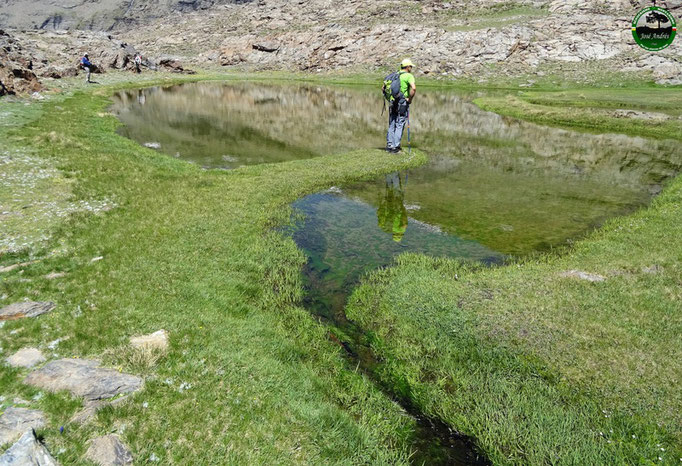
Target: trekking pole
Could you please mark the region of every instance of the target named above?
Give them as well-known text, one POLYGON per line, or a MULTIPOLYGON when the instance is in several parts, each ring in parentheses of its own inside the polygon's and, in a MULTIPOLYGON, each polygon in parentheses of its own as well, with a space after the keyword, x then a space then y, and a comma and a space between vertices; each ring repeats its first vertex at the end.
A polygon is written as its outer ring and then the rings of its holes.
POLYGON ((408 146, 408 154, 411 154, 411 141, 410 126, 409 109, 408 107, 407 116, 407 126, 408 146))

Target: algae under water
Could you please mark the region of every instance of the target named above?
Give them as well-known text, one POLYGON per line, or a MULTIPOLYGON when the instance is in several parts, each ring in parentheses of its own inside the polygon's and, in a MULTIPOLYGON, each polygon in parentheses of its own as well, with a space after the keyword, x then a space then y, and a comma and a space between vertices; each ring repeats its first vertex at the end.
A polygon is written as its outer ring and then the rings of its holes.
MULTIPOLYGON (((682 150, 676 141, 646 139, 616 134, 592 134, 541 126, 482 111, 470 102, 472 96, 450 91, 432 89, 420 91, 411 110, 412 144, 430 155, 428 165, 400 173, 389 174, 371 182, 351 183, 301 198, 292 206, 304 215, 290 233, 309 258, 305 271, 307 307, 336 330, 340 344, 356 356, 371 377, 373 359, 360 330, 345 318, 344 308, 348 295, 364 273, 390 264, 396 255, 407 251, 493 264, 505 259, 564 246, 610 219, 646 205, 666 180, 680 172, 682 150)), ((375 89, 328 87, 311 84, 280 85, 234 82, 193 84, 120 92, 115 99, 114 110, 124 124, 119 132, 143 144, 209 168, 233 169, 244 165, 279 162, 345 152, 357 148, 383 147, 386 115, 381 115, 381 97, 375 89)), ((422 419, 415 441, 416 461, 435 463, 469 462, 476 458, 474 451, 428 419, 422 419)))

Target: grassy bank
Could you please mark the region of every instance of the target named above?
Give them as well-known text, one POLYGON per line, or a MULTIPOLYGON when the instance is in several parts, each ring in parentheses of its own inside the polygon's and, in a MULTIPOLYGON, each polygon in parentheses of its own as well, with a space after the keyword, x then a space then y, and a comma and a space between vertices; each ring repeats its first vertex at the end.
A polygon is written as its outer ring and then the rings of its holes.
MULTIPOLYGON (((679 464, 682 457, 682 396, 679 386, 682 375, 682 281, 682 178, 671 182, 650 207, 625 218, 614 219, 561 256, 552 255, 491 269, 474 269, 452 260, 403 255, 395 267, 372 274, 352 297, 346 314, 368 332, 373 348, 383 361, 379 376, 407 396, 427 414, 439 417, 463 433, 473 436, 495 464, 679 464), (596 282, 580 278, 576 272, 586 272, 596 282)), ((677 112, 663 101, 679 97, 656 89, 654 98, 638 92, 617 94, 605 92, 527 93, 520 96, 481 98, 477 103, 486 108, 537 122, 676 139, 680 139, 680 120, 668 120, 666 124, 654 125, 642 120, 625 121, 601 114, 608 108, 649 108, 643 100, 663 106, 658 111, 677 112), (587 103, 577 96, 588 95, 587 103)))
POLYGON ((682 93, 678 90, 656 87, 652 88, 624 89, 574 89, 562 91, 525 91, 517 94, 478 98, 474 102, 483 109, 504 115, 548 125, 581 128, 595 132, 616 132, 660 139, 666 138, 682 139, 682 113, 680 109, 682 102, 682 93))
POLYGON ((425 156, 397 157, 378 151, 362 151, 340 156, 222 171, 205 171, 142 147, 115 134, 117 120, 105 112, 111 91, 131 84, 113 84, 113 75, 100 87, 54 97, 51 101, 31 104, 41 108, 28 122, 5 131, 6 150, 25 150, 56 169, 68 180, 67 201, 72 203, 106 201, 109 206, 98 213, 75 211, 65 221, 49 225, 50 238, 30 248, 0 256, 2 266, 32 260, 37 262, 2 274, 0 306, 26 298, 56 301, 57 311, 37 319, 7 322, 0 330, 0 344, 6 356, 25 346, 37 346, 50 357, 94 357, 110 366, 145 377, 145 388, 124 405, 101 411, 93 422, 82 426, 68 422, 81 404, 66 394, 41 393, 21 383, 25 371, 2 366, 0 380, 3 408, 13 404, 45 410, 50 424, 40 431, 51 451, 64 464, 81 463, 88 438, 118 431, 140 463, 158 459, 161 464, 261 463, 407 463, 415 422, 364 378, 348 369, 324 329, 296 304, 300 297, 300 271, 305 259, 292 241, 272 229, 289 221, 289 203, 303 194, 352 179, 368 177, 423 162, 425 156), (139 354, 127 345, 128 337, 161 329, 171 333, 169 354, 139 354), (50 272, 65 273, 61 278, 47 278, 50 272))

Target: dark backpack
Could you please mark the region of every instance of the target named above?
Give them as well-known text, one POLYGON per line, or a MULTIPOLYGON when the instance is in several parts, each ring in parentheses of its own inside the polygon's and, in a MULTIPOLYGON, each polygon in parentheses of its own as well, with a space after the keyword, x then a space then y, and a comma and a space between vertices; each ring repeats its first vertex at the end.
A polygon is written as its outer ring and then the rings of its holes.
POLYGON ((384 91, 383 91, 385 100, 390 103, 392 103, 395 101, 399 101, 405 98, 404 94, 401 92, 400 73, 401 72, 397 71, 392 73, 385 77, 383 84, 384 91))

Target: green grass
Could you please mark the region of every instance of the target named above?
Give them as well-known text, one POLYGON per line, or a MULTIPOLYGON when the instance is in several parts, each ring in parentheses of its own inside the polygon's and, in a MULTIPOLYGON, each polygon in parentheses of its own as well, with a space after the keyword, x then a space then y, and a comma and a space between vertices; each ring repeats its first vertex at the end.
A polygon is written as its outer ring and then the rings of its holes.
POLYGON ((642 87, 637 89, 574 89, 556 92, 548 92, 544 90, 522 92, 516 95, 509 95, 476 98, 474 102, 482 109, 513 117, 548 125, 577 127, 596 132, 616 132, 660 139, 682 139, 682 120, 679 108, 682 103, 682 94, 672 89, 642 87), (624 109, 660 113, 668 115, 668 119, 641 120, 643 119, 619 117, 613 114, 615 109, 624 109))
MULTIPOLYGON (((6 265, 33 257, 40 262, 2 275, 0 306, 25 298, 56 301, 57 311, 33 320, 7 322, 0 331, 0 343, 5 355, 27 345, 37 346, 51 357, 91 357, 103 359, 107 365, 145 376, 145 387, 126 404, 100 412, 94 422, 83 427, 68 423, 81 404, 65 394, 41 394, 21 383, 25 372, 2 367, 0 385, 6 407, 18 396, 46 412, 51 423, 39 432, 62 464, 81 463, 87 440, 107 432, 118 431, 141 464, 155 454, 162 463, 198 464, 353 463, 406 464, 411 448, 415 422, 365 378, 349 369, 324 329, 297 305, 301 295, 300 271, 305 259, 292 240, 272 229, 289 222, 289 203, 304 194, 353 179, 366 178, 426 161, 422 154, 400 159, 379 151, 361 151, 341 156, 251 167, 230 171, 206 171, 147 149, 115 134, 117 119, 105 113, 111 91, 131 84, 113 84, 88 92, 69 92, 41 105, 41 112, 30 122, 8 132, 7 139, 11 147, 26 147, 71 180, 69 203, 109 198, 116 208, 97 214, 74 212, 67 221, 49 229, 52 238, 44 247, 0 256, 0 264, 6 265), (128 337, 161 329, 169 331, 172 345, 168 354, 160 358, 139 358, 127 345, 128 337), (53 271, 66 272, 65 278, 49 280, 44 276, 53 271), (63 339, 52 351, 46 345, 59 337, 63 339)), ((111 84, 117 77, 104 76, 111 84)))
MULTIPOLYGON (((384 362, 379 369, 380 378, 414 402, 425 413, 438 417, 465 434, 472 436, 494 464, 678 464, 682 455, 682 394, 678 388, 682 377, 682 281, 682 222, 682 179, 676 178, 648 208, 627 217, 614 219, 561 255, 548 255, 493 269, 475 269, 452 260, 401 255, 395 267, 373 273, 352 296, 346 314, 368 333, 375 353, 384 362), (573 269, 603 275, 607 280, 593 283, 561 275, 573 269)), ((565 108, 558 105, 533 106, 524 99, 539 94, 527 93, 520 97, 483 98, 478 101, 483 107, 538 122, 680 139, 679 123, 661 127, 635 121, 622 124, 615 119, 595 117, 600 110, 565 108)), ((671 92, 655 91, 656 97, 627 93, 621 102, 611 93, 586 92, 602 107, 653 104, 677 97, 671 92)), ((536 98, 565 100, 567 94, 546 94, 536 98)))
MULTIPOLYGON (((20 150, 60 173, 30 195, 54 188, 52 180, 69 180, 61 195, 67 205, 106 200, 115 208, 97 213, 73 209, 66 220, 17 225, 17 231, 37 226, 46 240, 19 251, 0 255, 0 266, 35 259, 38 263, 0 275, 0 306, 25 298, 57 301, 57 311, 33 320, 8 322, 0 330, 0 346, 5 356, 24 346, 38 346, 51 357, 95 357, 107 365, 145 377, 145 387, 126 404, 101 411, 92 423, 81 427, 68 422, 82 404, 64 393, 44 394, 21 383, 26 372, 2 366, 0 373, 1 410, 19 398, 47 413, 50 424, 39 432, 62 464, 82 463, 89 438, 118 431, 141 464, 154 455, 163 463, 209 463, 406 464, 412 447, 415 422, 365 378, 347 366, 324 329, 300 307, 303 252, 275 228, 290 223, 289 203, 305 194, 353 180, 364 179, 426 161, 420 152, 410 160, 372 151, 222 171, 206 171, 142 147, 115 134, 117 120, 105 113, 112 91, 141 85, 120 74, 97 76, 103 85, 81 93, 77 80, 60 82, 62 93, 45 102, 1 108, 10 115, 0 131, 6 150, 20 150), (128 346, 128 336, 168 329, 172 343, 167 355, 143 358, 128 346), (55 271, 68 274, 50 281, 45 275, 55 271), (60 337, 62 341, 52 350, 46 344, 60 337)), ((472 268, 453 261, 405 254, 394 267, 373 273, 352 297, 347 313, 365 330, 380 361, 377 377, 420 409, 471 436, 495 464, 677 464, 682 456, 681 335, 682 180, 676 179, 647 210, 610 222, 562 256, 552 255, 494 269, 472 268), (602 274, 608 280, 594 284, 560 276, 572 268, 602 274)), ((478 103, 498 111, 543 123, 679 139, 679 127, 627 120, 627 126, 600 113, 612 108, 644 108, 648 99, 661 111, 674 113, 675 92, 636 88, 625 98, 576 89, 560 93, 527 93, 478 103), (591 104, 579 109, 581 92, 591 104), (644 97, 645 89, 661 97, 644 97)), ((235 76, 204 75, 147 79, 146 85, 204 79, 239 79, 235 76)), ((373 84, 368 75, 322 77, 325 83, 373 84)), ((278 79, 256 74, 255 79, 278 79)))

